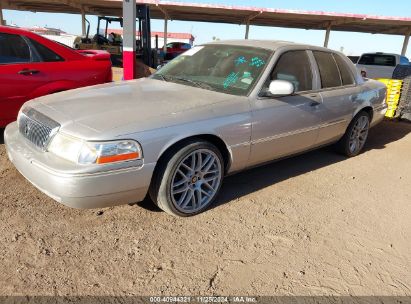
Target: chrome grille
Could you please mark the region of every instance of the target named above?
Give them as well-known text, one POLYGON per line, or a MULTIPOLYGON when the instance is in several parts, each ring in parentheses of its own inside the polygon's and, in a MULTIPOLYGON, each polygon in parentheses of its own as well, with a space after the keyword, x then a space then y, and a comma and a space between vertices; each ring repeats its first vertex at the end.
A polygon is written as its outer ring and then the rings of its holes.
POLYGON ((49 142, 53 136, 58 130, 60 126, 58 123, 41 113, 33 109, 34 108, 27 107, 19 114, 18 121, 19 131, 22 135, 36 146, 44 151, 46 149, 49 142))

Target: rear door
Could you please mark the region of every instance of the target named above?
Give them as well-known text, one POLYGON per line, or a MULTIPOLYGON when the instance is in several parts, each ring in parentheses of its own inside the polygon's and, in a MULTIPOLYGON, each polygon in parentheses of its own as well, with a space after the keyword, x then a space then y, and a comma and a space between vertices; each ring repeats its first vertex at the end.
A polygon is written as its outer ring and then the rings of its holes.
POLYGON ((26 39, 38 58, 38 62, 34 63, 43 74, 46 75, 49 81, 48 85, 42 88, 36 94, 42 95, 89 85, 104 83, 107 78, 107 71, 110 67, 107 63, 107 61, 99 60, 86 60, 85 58, 80 60, 69 60, 63 57, 63 55, 58 53, 53 49, 48 47, 44 44, 34 39, 26 37, 26 39), (104 69, 104 65, 109 68, 104 69))
POLYGON ((317 73, 319 73, 320 87, 320 93, 322 97, 322 104, 319 108, 319 112, 322 118, 323 123, 319 130, 317 145, 328 143, 338 139, 344 134, 347 127, 352 118, 353 113, 355 109, 355 104, 358 100, 361 91, 361 87, 356 85, 354 76, 345 59, 341 55, 324 51, 312 51, 317 65, 317 73))
POLYGON ((316 93, 313 87, 314 81, 314 76, 312 72, 312 65, 306 50, 295 50, 286 52, 280 56, 265 84, 266 89, 272 80, 280 79, 289 81, 293 83, 296 91, 294 95, 281 97, 260 97, 254 102, 253 107, 252 143, 250 165, 254 165, 292 154, 300 152, 308 149, 316 143, 318 135, 318 128, 321 124, 321 117, 319 113, 319 105, 321 105, 321 97, 318 91, 316 93))
POLYGON ((16 119, 18 112, 23 103, 29 99, 32 93, 39 87, 45 85, 48 81, 47 76, 39 69, 38 65, 34 63, 35 57, 32 50, 26 40, 20 35, 5 33, 0 33, 0 127, 16 119))

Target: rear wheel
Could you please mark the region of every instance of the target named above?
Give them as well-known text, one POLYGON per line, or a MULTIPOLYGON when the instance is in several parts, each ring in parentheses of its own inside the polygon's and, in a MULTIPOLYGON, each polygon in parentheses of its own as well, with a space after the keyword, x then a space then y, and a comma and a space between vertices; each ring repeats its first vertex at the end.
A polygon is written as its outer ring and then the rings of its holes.
POLYGON ((339 152, 347 156, 351 157, 355 156, 359 154, 363 148, 368 137, 369 128, 370 124, 370 117, 366 112, 362 111, 354 117, 341 140, 337 144, 337 148, 339 152))
POLYGON ((224 170, 224 163, 220 152, 213 144, 203 141, 191 141, 184 146, 174 150, 160 163, 158 170, 156 170, 150 190, 150 196, 155 203, 163 210, 168 213, 177 216, 189 216, 197 214, 208 208, 214 201, 220 189, 223 178, 224 170))

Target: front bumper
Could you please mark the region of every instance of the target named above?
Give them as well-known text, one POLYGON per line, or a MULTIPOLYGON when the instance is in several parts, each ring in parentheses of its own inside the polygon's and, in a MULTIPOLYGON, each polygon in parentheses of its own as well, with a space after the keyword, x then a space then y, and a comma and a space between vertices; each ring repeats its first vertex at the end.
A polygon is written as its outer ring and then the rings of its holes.
POLYGON ((91 173, 77 173, 72 170, 57 170, 49 165, 46 161, 52 157, 57 158, 53 155, 44 155, 49 153, 40 151, 33 146, 30 142, 20 135, 16 122, 8 125, 4 132, 4 139, 6 146, 8 157, 22 175, 41 191, 55 200, 70 207, 77 208, 98 208, 137 202, 144 199, 148 191, 155 164, 153 163, 107 171, 103 171, 91 173))

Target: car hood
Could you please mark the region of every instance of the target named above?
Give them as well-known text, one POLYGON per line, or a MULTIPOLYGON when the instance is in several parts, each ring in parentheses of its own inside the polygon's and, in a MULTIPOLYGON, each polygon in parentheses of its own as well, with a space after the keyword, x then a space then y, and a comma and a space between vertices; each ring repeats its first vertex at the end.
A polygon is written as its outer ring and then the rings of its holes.
POLYGON ((43 97, 33 101, 31 106, 60 123, 63 131, 73 135, 88 138, 101 138, 101 134, 113 136, 160 128, 197 120, 205 119, 211 115, 217 115, 218 111, 215 104, 232 100, 235 96, 184 85, 152 79, 146 78, 137 80, 107 84, 58 93, 43 97))

